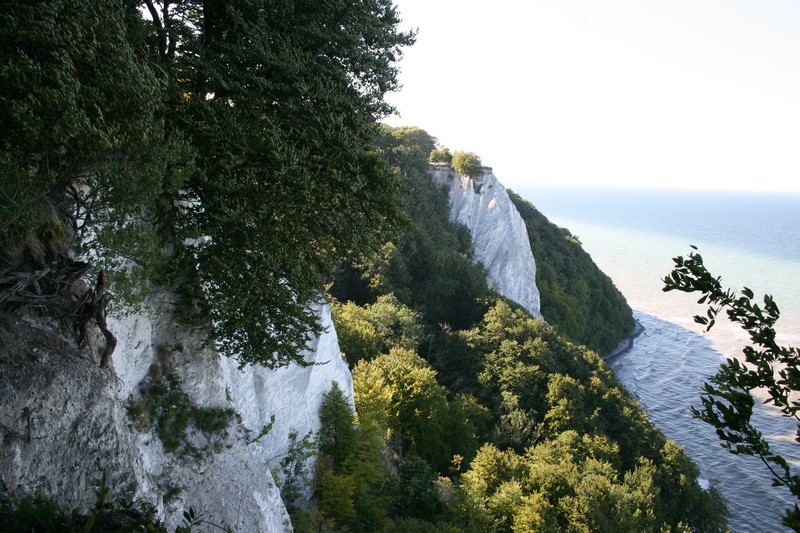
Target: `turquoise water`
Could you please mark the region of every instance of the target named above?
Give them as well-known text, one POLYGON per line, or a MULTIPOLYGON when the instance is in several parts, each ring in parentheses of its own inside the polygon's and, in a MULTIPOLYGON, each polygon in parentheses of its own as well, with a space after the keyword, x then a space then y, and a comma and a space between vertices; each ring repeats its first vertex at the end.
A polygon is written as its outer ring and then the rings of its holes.
MULTIPOLYGON (((722 277, 723 284, 736 288, 747 285, 758 294, 771 293, 780 307, 779 340, 787 344, 800 345, 800 227, 800 195, 778 195, 733 193, 530 188, 516 191, 532 203, 553 222, 577 235, 600 268, 613 279, 646 329, 629 353, 614 362, 613 368, 626 387, 635 394, 656 425, 685 448, 701 468, 704 479, 717 481, 732 510, 730 525, 733 532, 782 531, 780 516, 793 501, 786 490, 772 488, 765 468, 757 459, 734 456, 722 449, 712 428, 691 418, 690 405, 698 405, 702 381, 714 373, 724 357, 739 354, 747 339, 745 333, 722 320, 707 334, 690 317, 704 311, 689 294, 663 293, 661 280, 672 268, 672 256, 689 254, 691 243, 698 246, 711 273, 722 277)), ((785 457, 800 467, 797 444, 792 442, 796 425, 763 408, 756 423, 785 457)))
POLYGON ((748 286, 758 294, 771 293, 779 305, 782 314, 778 328, 786 340, 800 341, 800 204, 800 195, 628 190, 530 188, 517 191, 532 203, 553 222, 568 229, 580 239, 597 264, 611 277, 635 309, 680 322, 687 321, 701 310, 690 296, 662 292, 660 279, 672 269, 672 256, 689 254, 691 244, 698 246, 710 271, 722 277, 723 284, 733 287, 748 286))

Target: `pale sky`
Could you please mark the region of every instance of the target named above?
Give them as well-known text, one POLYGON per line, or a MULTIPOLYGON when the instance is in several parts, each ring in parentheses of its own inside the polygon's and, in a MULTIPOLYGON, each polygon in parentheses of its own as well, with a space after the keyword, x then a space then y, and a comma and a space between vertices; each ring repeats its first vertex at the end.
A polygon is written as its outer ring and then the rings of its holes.
POLYGON ((394 0, 403 20, 402 29, 418 28, 417 44, 407 49, 400 65, 403 90, 388 97, 402 115, 387 120, 391 125, 420 126, 450 149, 476 152, 506 186, 511 188, 537 184, 779 190, 800 191, 800 0, 394 0))

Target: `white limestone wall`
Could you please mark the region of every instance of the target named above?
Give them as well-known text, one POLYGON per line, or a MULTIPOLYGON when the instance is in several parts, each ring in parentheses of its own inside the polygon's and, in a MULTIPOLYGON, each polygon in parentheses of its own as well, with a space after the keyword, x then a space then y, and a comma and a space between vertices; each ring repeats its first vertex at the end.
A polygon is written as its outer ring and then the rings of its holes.
POLYGON ((505 189, 489 168, 484 167, 482 175, 473 178, 460 175, 448 165, 434 164, 430 170, 434 181, 448 189, 450 205, 450 219, 467 227, 471 233, 474 250, 474 260, 485 267, 490 286, 500 294, 520 304, 534 317, 541 317, 539 291, 535 283, 536 267, 525 224, 509 197, 505 189))
MULTIPOLYGON (((94 481, 102 477, 113 490, 111 497, 123 496, 146 500, 155 505, 170 531, 182 522, 183 512, 191 506, 197 514, 238 531, 291 532, 292 527, 273 474, 286 452, 292 430, 301 437, 319 429, 318 411, 323 395, 335 380, 353 402, 352 375, 341 356, 329 306, 322 303, 315 308, 325 331, 311 342, 303 357, 311 366, 294 365, 276 370, 251 365, 239 371, 237 363, 202 345, 202 335, 185 328, 165 313, 158 316, 134 315, 108 318, 108 325, 119 341, 111 362, 112 371, 102 369, 49 328, 34 329, 22 338, 26 324, 17 327, 21 340, 8 339, 0 353, 3 372, 0 381, 0 421, 25 431, 25 413, 31 413, 32 441, 11 438, 0 450, 0 475, 11 489, 53 495, 69 508, 94 505, 94 481), (200 459, 165 452, 155 431, 139 431, 125 409, 154 364, 163 366, 165 361, 197 405, 234 408, 242 420, 232 422, 228 435, 216 451, 204 451, 200 459), (257 442, 248 442, 274 417, 272 430, 257 442), (182 491, 174 501, 164 504, 163 495, 172 488, 182 491)), ((196 445, 209 443, 204 435, 190 435, 196 445)))
MULTIPOLYGON (((145 477, 158 478, 161 486, 165 485, 165 477, 184 489, 179 502, 240 531, 291 531, 291 525, 274 478, 290 444, 290 433, 295 433, 300 438, 319 429, 319 410, 323 396, 335 381, 353 404, 353 378, 341 354, 329 304, 321 303, 314 307, 323 330, 321 334, 311 340, 303 355, 308 367, 295 364, 274 370, 257 365, 249 365, 240 370, 237 361, 201 346, 201 338, 172 321, 164 317, 153 322, 142 316, 129 316, 120 321, 110 321, 110 327, 121 339, 113 358, 114 368, 122 383, 119 400, 123 401, 145 376, 150 365, 156 361, 159 346, 166 347, 186 390, 198 405, 217 407, 232 407, 241 418, 241 424, 250 431, 250 438, 256 437, 265 426, 273 424, 268 433, 256 442, 248 442, 243 434, 231 446, 209 455, 204 464, 187 467, 174 457, 161 451, 157 437, 141 434, 138 440, 150 443, 140 448, 146 468, 145 477)), ((178 525, 181 513, 170 515, 166 508, 165 516, 167 524, 178 525)))
POLYGON ((319 411, 323 395, 330 390, 332 381, 336 381, 352 405, 354 405, 353 380, 346 362, 341 354, 329 304, 317 306, 317 313, 324 332, 311 341, 303 357, 309 366, 292 365, 275 370, 251 365, 239 371, 236 360, 224 357, 220 359, 222 375, 226 384, 226 394, 247 427, 257 433, 275 417, 273 426, 269 433, 260 440, 263 449, 270 455, 270 462, 275 468, 288 446, 290 432, 297 432, 301 438, 307 433, 319 430, 319 411))

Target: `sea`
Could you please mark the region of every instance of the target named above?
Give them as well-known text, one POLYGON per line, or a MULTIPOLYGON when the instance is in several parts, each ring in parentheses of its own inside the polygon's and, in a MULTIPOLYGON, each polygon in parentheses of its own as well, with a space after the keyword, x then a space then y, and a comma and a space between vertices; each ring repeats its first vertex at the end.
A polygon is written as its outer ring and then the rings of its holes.
MULTIPOLYGON (((772 487, 772 478, 763 463, 755 457, 734 455, 723 449, 712 427, 692 417, 691 406, 699 407, 703 384, 727 357, 738 356, 747 342, 747 333, 721 317, 709 333, 691 318, 706 311, 697 301, 698 295, 662 291, 662 278, 673 269, 672 257, 688 255, 696 245, 711 273, 722 278, 723 287, 752 289, 760 299, 765 293, 773 296, 782 314, 776 325, 780 343, 800 347, 800 194, 747 192, 606 189, 542 187, 531 186, 514 189, 554 223, 570 230, 582 243, 585 250, 623 293, 644 330, 628 352, 610 363, 618 378, 648 412, 651 421, 671 439, 680 444, 701 469, 701 482, 718 486, 730 508, 729 526, 733 533, 791 531, 780 523, 785 510, 797 503, 785 487, 772 487)), ((797 422, 781 417, 777 410, 760 404, 753 420, 774 448, 800 473, 800 444, 794 441, 797 422)))

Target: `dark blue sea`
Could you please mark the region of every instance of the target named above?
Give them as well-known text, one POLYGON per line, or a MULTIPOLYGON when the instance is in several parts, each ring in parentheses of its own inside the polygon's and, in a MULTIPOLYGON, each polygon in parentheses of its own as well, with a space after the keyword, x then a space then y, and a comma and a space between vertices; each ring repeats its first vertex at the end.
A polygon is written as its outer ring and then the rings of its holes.
MULTIPOLYGON (((726 497, 732 514, 729 524, 733 532, 790 531, 781 525, 782 514, 794 501, 786 489, 772 487, 770 475, 759 459, 732 455, 721 447, 713 428, 691 418, 690 405, 698 406, 702 384, 726 357, 739 355, 747 340, 746 333, 722 320, 708 333, 692 322, 692 316, 705 311, 690 295, 663 292, 661 280, 672 268, 672 257, 690 253, 690 244, 697 245, 711 273, 722 278, 723 284, 734 288, 749 287, 757 294, 772 294, 782 312, 777 325, 780 342, 800 347, 800 195, 796 194, 526 187, 515 189, 553 222, 570 230, 626 297, 645 330, 629 352, 612 364, 617 376, 647 410, 653 423, 682 446, 701 468, 703 480, 716 483, 726 497)), ((774 448, 800 470, 800 446, 793 441, 797 424, 779 416, 775 410, 763 408, 757 412, 756 424, 773 444, 774 448)))

